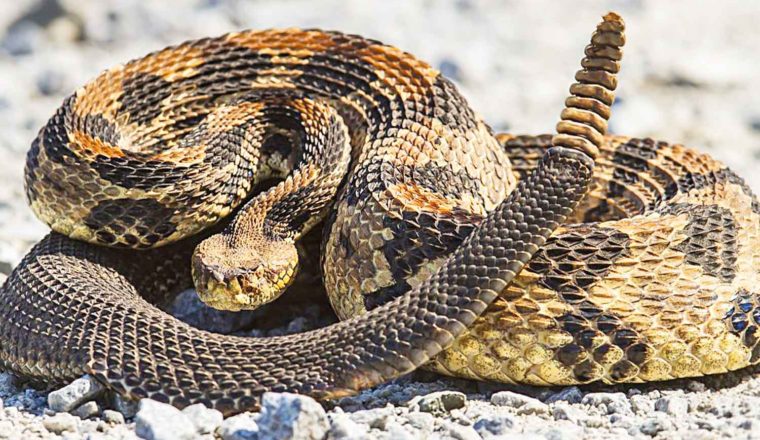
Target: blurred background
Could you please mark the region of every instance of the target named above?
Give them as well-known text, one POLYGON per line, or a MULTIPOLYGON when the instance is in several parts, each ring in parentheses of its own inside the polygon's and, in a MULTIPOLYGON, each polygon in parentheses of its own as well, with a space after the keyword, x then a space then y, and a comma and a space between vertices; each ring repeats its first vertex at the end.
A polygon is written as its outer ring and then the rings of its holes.
POLYGON ((3 0, 0 14, 0 262, 15 264, 28 247, 48 230, 33 218, 23 198, 22 175, 25 152, 37 131, 66 96, 107 67, 187 39, 220 34, 245 28, 315 27, 361 34, 399 47, 427 61, 456 82, 469 102, 495 129, 520 133, 551 133, 593 27, 608 10, 620 12, 628 23, 626 53, 610 130, 618 134, 655 137, 705 150, 728 163, 760 193, 760 42, 760 1, 630 0, 626 1, 410 0, 175 0, 153 1, 123 0, 3 0))

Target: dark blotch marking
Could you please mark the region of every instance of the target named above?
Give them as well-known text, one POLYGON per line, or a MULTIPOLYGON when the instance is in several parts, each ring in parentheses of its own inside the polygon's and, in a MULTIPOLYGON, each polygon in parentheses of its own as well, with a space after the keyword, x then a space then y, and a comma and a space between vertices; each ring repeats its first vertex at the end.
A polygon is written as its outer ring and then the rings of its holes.
POLYGON ((738 256, 738 246, 737 242, 738 228, 733 214, 728 210, 719 206, 709 205, 676 204, 664 206, 664 213, 675 215, 687 214, 689 218, 688 223, 684 232, 687 238, 673 248, 683 253, 688 264, 699 266, 708 274, 716 277, 725 282, 731 282, 736 277, 736 264, 738 256))
POLYGON ((686 173, 678 180, 678 187, 680 191, 685 192, 696 189, 700 189, 716 185, 716 183, 724 181, 739 186, 744 194, 751 198, 751 208, 754 213, 760 215, 760 204, 753 192, 743 179, 727 167, 716 172, 702 173, 686 173))
POLYGON ((162 101, 167 98, 173 93, 172 84, 159 76, 147 73, 136 73, 122 81, 123 94, 120 101, 119 113, 125 113, 129 115, 129 120, 131 123, 146 124, 162 113, 162 101))
POLYGON ((386 217, 383 224, 392 232, 393 237, 382 245, 382 251, 389 264, 394 281, 392 285, 364 296, 365 307, 369 310, 397 297, 408 291, 409 287, 405 280, 417 273, 425 263, 451 253, 458 247, 481 219, 476 217, 468 221, 463 219, 473 215, 462 212, 456 212, 449 216, 424 212, 413 212, 405 211, 402 220, 386 217))
MULTIPOLYGON (((546 244, 534 256, 527 265, 527 269, 539 275, 538 285, 559 292, 563 299, 572 304, 582 303, 586 296, 587 290, 599 281, 605 278, 617 260, 630 255, 629 245, 630 239, 626 234, 611 228, 580 228, 567 233, 550 237, 546 244)), ((586 314, 592 313, 590 304, 586 308, 586 314)), ((592 311, 598 315, 600 309, 596 308, 592 311)))
POLYGON ((556 355, 557 359, 563 364, 567 366, 572 366, 576 364, 586 356, 585 349, 580 346, 576 344, 568 344, 557 350, 556 355))
POLYGON ((139 248, 148 247, 170 236, 176 231, 176 226, 170 222, 175 210, 166 207, 152 199, 131 199, 126 198, 102 201, 91 211, 84 221, 87 226, 96 232, 97 238, 101 243, 118 247, 126 247, 119 238, 133 246, 139 248), (133 228, 142 239, 142 243, 137 243, 137 237, 124 233, 133 228))
POLYGON ((463 170, 456 172, 449 167, 442 167, 435 165, 431 161, 421 166, 417 166, 408 172, 404 170, 399 171, 403 175, 411 174, 415 184, 434 193, 439 194, 448 199, 460 199, 466 194, 473 195, 476 199, 480 199, 478 184, 463 170))

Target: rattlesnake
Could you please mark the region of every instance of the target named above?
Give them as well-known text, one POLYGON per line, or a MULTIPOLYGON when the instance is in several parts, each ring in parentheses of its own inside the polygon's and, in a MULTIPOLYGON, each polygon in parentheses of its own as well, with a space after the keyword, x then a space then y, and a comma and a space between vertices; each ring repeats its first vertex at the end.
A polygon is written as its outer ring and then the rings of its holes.
POLYGON ((40 132, 28 155, 25 183, 32 210, 55 230, 29 253, 0 290, 0 360, 4 367, 33 378, 59 382, 87 373, 130 398, 151 397, 180 407, 200 401, 228 413, 254 408, 262 391, 296 391, 327 399, 349 394, 425 365, 448 374, 492 380, 541 384, 650 381, 723 372, 755 363, 760 355, 756 334, 760 313, 752 284, 757 280, 758 204, 746 184, 717 161, 683 147, 645 139, 604 137, 624 39, 622 19, 609 13, 592 38, 554 137, 495 136, 448 81, 428 65, 401 50, 356 36, 312 30, 249 31, 182 43, 109 70, 71 95, 40 132), (341 323, 298 335, 261 339, 212 334, 189 327, 156 308, 193 279, 202 299, 217 308, 252 308, 276 298, 292 280, 298 266, 295 240, 324 218, 323 280, 341 323), (272 176, 285 179, 271 189, 250 199, 257 183, 272 176), (218 228, 234 210, 237 216, 223 229, 218 228))

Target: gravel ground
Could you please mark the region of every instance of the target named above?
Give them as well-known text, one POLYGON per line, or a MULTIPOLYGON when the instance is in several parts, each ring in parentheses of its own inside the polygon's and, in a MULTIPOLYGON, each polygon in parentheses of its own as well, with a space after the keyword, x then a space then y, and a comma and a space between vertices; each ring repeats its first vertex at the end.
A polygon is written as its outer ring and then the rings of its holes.
MULTIPOLYGON (((496 129, 524 133, 551 132, 582 50, 595 23, 608 8, 620 12, 629 24, 626 58, 610 130, 616 133, 655 137, 688 144, 717 156, 746 178, 752 188, 760 191, 760 174, 754 172, 760 159, 760 83, 757 79, 760 3, 744 1, 524 1, 387 1, 374 3, 342 0, 239 1, 203 0, 148 2, 136 1, 22 0, 4 3, 0 15, 0 278, 48 230, 34 218, 24 202, 21 180, 24 155, 32 138, 66 95, 105 68, 181 40, 240 29, 291 26, 330 28, 369 36, 398 46, 432 63, 456 81, 472 104, 496 129)), ((51 394, 31 388, 6 374, 0 374, 0 438, 215 438, 233 439, 274 438, 567 438, 760 438, 760 379, 753 378, 753 370, 719 377, 644 386, 549 389, 504 386, 452 379, 421 372, 322 408, 309 399, 285 394, 266 395, 263 412, 221 420, 219 413, 195 406, 182 412, 154 402, 144 402, 141 411, 102 393, 86 379, 51 394), (96 400, 81 404, 91 394, 96 400)), ((285 334, 323 325, 334 320, 322 296, 306 295, 264 311, 235 316, 206 311, 188 291, 174 305, 172 311, 190 322, 204 322, 220 331, 259 335, 285 334)))

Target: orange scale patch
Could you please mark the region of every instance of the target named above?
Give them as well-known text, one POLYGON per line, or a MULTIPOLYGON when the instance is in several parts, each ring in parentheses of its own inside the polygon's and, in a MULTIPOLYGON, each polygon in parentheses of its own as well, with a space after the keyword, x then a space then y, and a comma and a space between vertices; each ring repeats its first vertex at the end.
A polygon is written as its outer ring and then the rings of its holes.
POLYGON ((156 154, 150 157, 149 160, 165 162, 188 165, 201 162, 206 158, 206 145, 197 145, 192 147, 179 149, 178 148, 166 150, 156 154))
POLYGON ((438 77, 439 72, 427 64, 419 60, 410 54, 404 52, 394 47, 379 45, 372 45, 358 52, 358 54, 362 60, 375 68, 379 77, 390 83, 391 81, 396 84, 403 84, 405 89, 410 93, 422 87, 426 87, 432 85, 438 77), (419 77, 419 81, 415 80, 419 77))
POLYGON ((123 66, 120 66, 104 72, 99 76, 85 85, 76 92, 77 97, 72 106, 74 113, 80 117, 84 117, 88 115, 100 115, 108 120, 112 120, 120 106, 119 99, 123 93, 122 82, 124 75, 123 66))
POLYGON ((70 143, 69 145, 72 151, 82 157, 94 157, 99 155, 107 157, 124 157, 125 155, 123 151, 118 147, 109 144, 99 139, 93 137, 81 131, 72 131, 70 134, 70 143))
POLYGON ((130 75, 136 73, 150 74, 158 76, 166 81, 171 82, 191 77, 197 74, 197 68, 205 62, 202 49, 187 45, 184 45, 173 48, 165 49, 161 51, 130 62, 124 66, 125 75, 130 75))
POLYGON ((306 31, 298 29, 290 28, 289 29, 258 31, 253 31, 234 33, 227 35, 226 42, 245 47, 252 50, 264 52, 270 54, 277 54, 286 52, 290 55, 309 56, 315 52, 324 52, 334 48, 336 44, 332 35, 318 31, 306 31))
POLYGON ((441 215, 451 215, 454 209, 457 205, 448 199, 419 186, 414 184, 404 184, 400 183, 391 186, 387 190, 393 198, 395 200, 401 203, 404 209, 413 212, 419 212, 423 211, 441 215))

